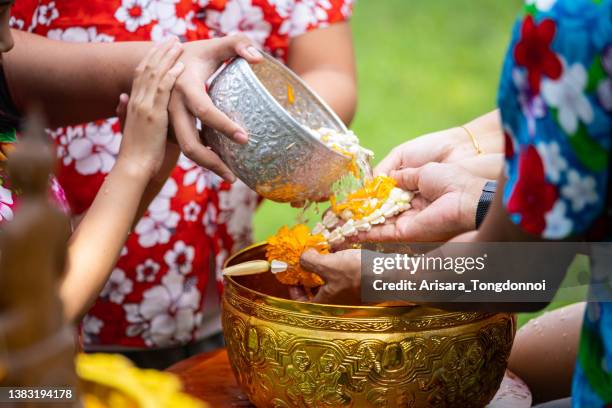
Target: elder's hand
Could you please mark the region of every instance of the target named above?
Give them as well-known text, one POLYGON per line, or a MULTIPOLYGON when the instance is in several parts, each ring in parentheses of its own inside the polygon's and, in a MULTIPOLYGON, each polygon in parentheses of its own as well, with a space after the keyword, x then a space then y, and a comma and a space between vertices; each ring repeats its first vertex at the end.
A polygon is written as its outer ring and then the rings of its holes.
POLYGON ((470 157, 475 156, 476 152, 470 139, 466 132, 459 127, 449 129, 420 136, 393 148, 389 154, 378 164, 374 170, 374 174, 377 175, 382 173, 387 174, 394 170, 399 170, 405 168, 413 168, 420 167, 430 162, 434 162, 449 163, 470 157))
POLYGON ((244 35, 234 35, 221 38, 201 41, 196 41, 183 44, 184 52, 180 60, 185 66, 184 71, 177 81, 172 96, 169 107, 170 117, 178 143, 183 153, 197 164, 214 172, 227 181, 232 182, 236 179, 231 171, 212 150, 202 144, 196 125, 195 119, 199 118, 203 125, 215 129, 238 143, 247 143, 248 136, 246 131, 215 107, 206 91, 206 82, 223 62, 235 56, 241 56, 251 63, 256 63, 262 60, 262 56, 251 41, 244 35))
POLYGON ((387 157, 383 159, 374 171, 375 175, 382 173, 388 174, 393 170, 399 170, 403 168, 413 168, 420 167, 430 162, 455 163, 476 157, 478 154, 473 141, 467 130, 473 134, 482 150, 487 154, 499 154, 503 152, 504 146, 504 139, 497 110, 481 116, 461 127, 456 127, 424 135, 416 138, 394 148, 387 157))
POLYGON ((477 204, 487 179, 473 175, 457 164, 429 163, 419 168, 409 168, 391 171, 389 175, 397 180, 399 187, 406 190, 419 192, 411 202, 412 208, 381 225, 374 226, 369 232, 362 232, 355 238, 360 241, 381 242, 430 242, 445 241, 462 233, 475 230, 475 219, 477 204))
POLYGON ((324 255, 312 249, 305 252, 301 258, 301 266, 305 269, 318 274, 324 279, 325 284, 321 286, 312 301, 317 303, 351 305, 359 304, 361 300, 361 251, 356 249, 351 249, 324 255))

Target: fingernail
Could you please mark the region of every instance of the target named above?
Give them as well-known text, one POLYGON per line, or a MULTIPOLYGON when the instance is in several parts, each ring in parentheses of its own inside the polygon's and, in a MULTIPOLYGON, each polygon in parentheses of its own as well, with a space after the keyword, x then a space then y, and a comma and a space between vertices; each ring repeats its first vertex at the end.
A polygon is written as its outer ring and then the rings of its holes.
POLYGON ((235 141, 242 144, 246 144, 248 141, 248 136, 244 131, 240 130, 238 131, 236 131, 233 136, 234 140, 235 141))
POLYGON ((235 183, 236 179, 236 176, 232 173, 226 173, 223 178, 228 182, 231 184, 235 183))
POLYGON ((259 58, 263 57, 263 56, 259 50, 252 46, 250 46, 247 48, 247 52, 254 58, 259 58))

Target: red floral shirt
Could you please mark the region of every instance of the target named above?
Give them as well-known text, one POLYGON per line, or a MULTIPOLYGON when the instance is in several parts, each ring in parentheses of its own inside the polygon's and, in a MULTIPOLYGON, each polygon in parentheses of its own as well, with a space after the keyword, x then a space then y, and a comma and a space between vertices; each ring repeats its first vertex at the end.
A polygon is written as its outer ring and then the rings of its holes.
MULTIPOLYGON (((230 253, 250 242, 252 214, 258 197, 242 183, 230 185, 182 156, 180 162, 127 241, 119 261, 100 297, 83 321, 83 341, 87 347, 161 347, 186 343, 198 338, 209 272, 211 268, 216 268, 219 281, 219 268, 230 253)), ((352 0, 48 0, 19 0, 12 9, 11 26, 59 40, 82 42, 103 42, 141 40, 159 41, 172 34, 189 41, 243 32, 264 49, 281 59, 285 60, 290 39, 307 31, 349 18, 352 10, 352 0)), ((74 213, 81 214, 89 207, 103 180, 114 164, 121 140, 118 119, 108 119, 84 125, 57 129, 52 132, 61 162, 58 176, 74 213)))

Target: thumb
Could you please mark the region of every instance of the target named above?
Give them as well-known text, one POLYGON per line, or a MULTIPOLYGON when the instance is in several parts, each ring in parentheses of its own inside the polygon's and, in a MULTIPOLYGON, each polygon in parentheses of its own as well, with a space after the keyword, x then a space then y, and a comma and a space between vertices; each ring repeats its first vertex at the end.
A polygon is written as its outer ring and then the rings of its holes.
POLYGON ((116 114, 119 119, 122 133, 125 126, 126 119, 127 115, 127 108, 129 101, 129 97, 126 93, 122 93, 119 98, 119 102, 116 108, 116 114))
POLYGON ((221 62, 238 55, 246 59, 250 63, 256 63, 262 61, 263 56, 250 39, 243 34, 237 34, 220 38, 214 50, 217 61, 221 62))
POLYGON ((392 170, 389 175, 397 181, 398 187, 404 190, 410 191, 414 191, 418 190, 420 168, 406 168, 399 170, 392 170))
POLYGON ((335 255, 333 254, 321 254, 313 249, 309 249, 303 253, 300 259, 300 263, 303 268, 311 272, 313 272, 319 275, 326 281, 333 273, 333 262, 335 255))

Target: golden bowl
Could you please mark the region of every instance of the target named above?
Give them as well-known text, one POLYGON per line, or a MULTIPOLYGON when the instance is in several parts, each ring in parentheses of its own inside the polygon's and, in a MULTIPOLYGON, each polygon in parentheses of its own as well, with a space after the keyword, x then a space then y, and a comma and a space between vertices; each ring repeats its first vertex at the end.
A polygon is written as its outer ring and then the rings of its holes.
MULTIPOLYGON (((223 328, 231 365, 240 386, 257 408, 322 407, 484 407, 495 394, 504 375, 515 332, 515 322, 512 314, 447 312, 422 306, 341 306, 315 304, 288 300, 288 287, 280 284, 271 273, 257 275, 226 278, 223 300, 223 328)), ((265 243, 244 249, 229 259, 227 265, 265 258, 265 243)))

